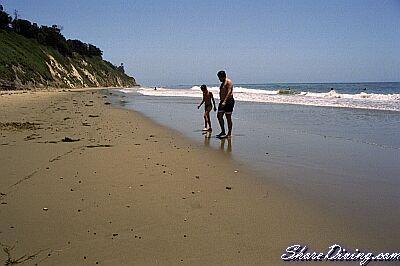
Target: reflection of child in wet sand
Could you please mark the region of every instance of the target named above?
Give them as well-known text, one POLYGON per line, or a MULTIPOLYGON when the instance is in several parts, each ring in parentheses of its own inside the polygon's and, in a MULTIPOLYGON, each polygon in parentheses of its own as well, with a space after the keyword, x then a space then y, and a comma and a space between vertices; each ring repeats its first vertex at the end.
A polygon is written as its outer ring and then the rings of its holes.
POLYGON ((203 97, 202 101, 198 107, 198 110, 204 102, 205 106, 205 110, 204 114, 205 128, 202 130, 205 131, 212 131, 210 116, 210 112, 213 108, 215 112, 216 111, 216 107, 214 98, 212 92, 208 91, 207 86, 202 84, 201 89, 203 93, 203 97))

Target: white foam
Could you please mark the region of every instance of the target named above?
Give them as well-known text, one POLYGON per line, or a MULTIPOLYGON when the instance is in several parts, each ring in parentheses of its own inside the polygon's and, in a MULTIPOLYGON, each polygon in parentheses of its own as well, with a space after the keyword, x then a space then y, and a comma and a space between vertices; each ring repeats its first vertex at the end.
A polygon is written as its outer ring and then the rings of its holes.
MULTIPOLYGON (((379 94, 362 92, 358 94, 352 94, 338 93, 333 90, 327 93, 305 92, 286 94, 282 94, 279 90, 257 89, 251 89, 243 87, 234 87, 234 91, 235 99, 239 101, 261 102, 270 103, 295 104, 301 105, 333 107, 356 108, 378 110, 383 110, 400 111, 400 94, 379 94)), ((195 86, 189 89, 180 89, 158 88, 155 91, 154 88, 144 88, 134 89, 141 94, 151 96, 169 96, 202 98, 202 93, 199 86, 195 86)), ((219 87, 209 87, 208 89, 214 93, 214 97, 218 99, 219 97, 219 87)), ((132 92, 132 89, 124 89, 120 91, 127 93, 132 92)))

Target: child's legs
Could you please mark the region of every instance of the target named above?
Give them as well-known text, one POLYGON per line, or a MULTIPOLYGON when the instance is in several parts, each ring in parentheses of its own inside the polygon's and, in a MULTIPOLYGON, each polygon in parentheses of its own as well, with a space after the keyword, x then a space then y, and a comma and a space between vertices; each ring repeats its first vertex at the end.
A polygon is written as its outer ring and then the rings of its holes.
POLYGON ((210 110, 205 110, 204 116, 205 124, 205 128, 208 128, 208 124, 211 129, 210 115, 209 117, 210 110))
POLYGON ((211 110, 209 110, 205 112, 205 116, 206 115, 209 127, 207 128, 213 128, 211 126, 210 111, 211 110))

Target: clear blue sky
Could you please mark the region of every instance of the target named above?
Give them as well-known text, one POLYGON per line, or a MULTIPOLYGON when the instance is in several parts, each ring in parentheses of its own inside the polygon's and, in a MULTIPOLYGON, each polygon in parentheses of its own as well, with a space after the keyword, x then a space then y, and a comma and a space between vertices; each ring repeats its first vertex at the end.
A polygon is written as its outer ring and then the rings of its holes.
POLYGON ((308 0, 244 1, 228 0, 224 1, 214 0, 171 0, 167 1, 145 0, 128 1, 116 0, 111 1, 99 0, 0 0, 10 14, 16 8, 19 12, 21 17, 45 25, 57 24, 64 26, 63 34, 68 38, 74 38, 95 44, 103 50, 105 58, 115 64, 124 62, 128 73, 134 76, 140 84, 155 85, 217 83, 216 72, 221 69, 226 69, 229 76, 237 83, 292 82, 340 82, 363 81, 400 81, 400 0, 308 0))

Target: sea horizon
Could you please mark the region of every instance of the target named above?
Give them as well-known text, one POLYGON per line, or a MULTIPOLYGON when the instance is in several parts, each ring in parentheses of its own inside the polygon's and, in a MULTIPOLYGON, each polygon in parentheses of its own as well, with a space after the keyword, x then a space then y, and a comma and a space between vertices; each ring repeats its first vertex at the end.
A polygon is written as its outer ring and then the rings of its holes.
MULTIPOLYGON (((326 81, 322 82, 256 82, 254 83, 250 82, 246 82, 234 83, 237 85, 253 85, 272 84, 351 84, 372 83, 400 83, 400 81, 355 81, 349 82, 341 81, 337 81, 329 82, 326 81)), ((166 84, 161 86, 165 86, 170 87, 172 88, 178 86, 194 86, 199 84, 191 84, 189 83, 185 84, 185 83, 181 84, 177 84, 171 83, 173 84, 166 84)), ((146 84, 142 84, 143 86, 148 87, 153 87, 156 85, 146 84)), ((214 85, 219 85, 219 83, 211 83, 205 82, 205 84, 214 85)))

